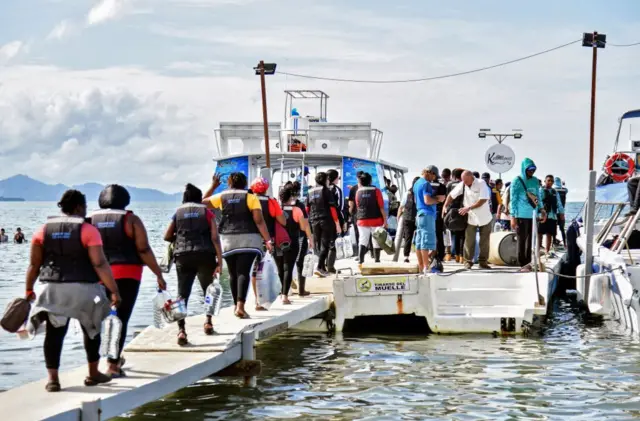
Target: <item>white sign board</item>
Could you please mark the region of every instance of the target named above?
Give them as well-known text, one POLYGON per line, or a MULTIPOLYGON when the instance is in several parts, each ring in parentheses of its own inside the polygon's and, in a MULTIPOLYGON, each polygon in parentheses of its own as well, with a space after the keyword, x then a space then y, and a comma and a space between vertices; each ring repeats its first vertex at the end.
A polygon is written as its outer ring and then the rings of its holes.
POLYGON ((510 147, 504 144, 495 144, 488 149, 485 154, 485 162, 489 170, 495 173, 504 173, 509 171, 514 166, 515 160, 515 153, 510 147))

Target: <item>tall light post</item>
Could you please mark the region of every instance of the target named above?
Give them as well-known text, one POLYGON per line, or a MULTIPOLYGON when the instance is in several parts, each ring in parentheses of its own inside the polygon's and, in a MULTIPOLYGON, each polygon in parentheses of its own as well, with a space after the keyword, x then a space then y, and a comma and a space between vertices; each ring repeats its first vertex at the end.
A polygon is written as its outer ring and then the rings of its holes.
POLYGON ((275 74, 276 67, 276 63, 265 63, 261 60, 255 68, 255 74, 260 76, 261 83, 262 105, 263 117, 266 163, 266 167, 271 169, 270 160, 269 135, 268 124, 267 107, 266 96, 265 75, 271 75, 275 74))
MULTIPOLYGON (((492 133, 490 129, 479 129, 478 137, 483 140, 488 136, 494 137, 500 145, 508 138, 512 137, 515 139, 521 139, 523 135, 521 129, 512 129, 512 133, 492 133)), ((513 161, 515 158, 514 154, 510 160, 504 156, 494 157, 499 158, 503 161, 502 165, 498 164, 497 167, 508 170, 513 166, 513 161), (504 167, 504 161, 511 162, 505 169, 504 167)), ((502 173, 492 169, 490 163, 494 165, 496 164, 490 160, 493 158, 488 153, 487 158, 487 164, 493 172, 498 172, 500 178, 502 178, 502 173)), ((501 148, 496 146, 489 149, 505 149, 509 153, 502 152, 503 155, 513 154, 513 151, 506 145, 501 148)), ((491 155, 501 155, 501 151, 496 153, 491 155)))
POLYGON ((606 42, 606 34, 599 34, 596 30, 592 33, 583 33, 583 47, 588 47, 592 48, 592 72, 591 95, 591 106, 590 129, 589 161, 589 171, 593 171, 594 151, 594 140, 595 118, 595 106, 596 84, 597 62, 597 48, 605 48, 606 42))

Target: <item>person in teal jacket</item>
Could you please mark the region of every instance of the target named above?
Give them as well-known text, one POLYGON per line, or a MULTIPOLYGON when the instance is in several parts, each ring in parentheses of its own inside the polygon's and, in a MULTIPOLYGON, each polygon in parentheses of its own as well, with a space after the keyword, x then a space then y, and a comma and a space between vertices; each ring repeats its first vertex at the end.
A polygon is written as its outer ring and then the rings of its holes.
POLYGON ((516 231, 517 235, 518 259, 521 266, 525 266, 531 263, 532 249, 531 251, 532 241, 533 215, 534 208, 538 210, 542 218, 542 223, 547 219, 542 204, 542 198, 540 192, 540 181, 534 174, 537 168, 531 159, 525 158, 521 164, 521 173, 518 177, 514 178, 511 184, 510 195, 511 225, 512 229, 516 231))
POLYGON ((565 211, 563 205, 560 194, 553 186, 555 181, 553 175, 546 175, 544 184, 540 189, 540 193, 542 200, 542 204, 546 213, 547 217, 546 221, 539 226, 538 238, 539 244, 542 244, 542 236, 546 237, 545 251, 549 255, 551 247, 552 241, 557 235, 557 228, 560 221, 564 219, 564 215, 565 211))

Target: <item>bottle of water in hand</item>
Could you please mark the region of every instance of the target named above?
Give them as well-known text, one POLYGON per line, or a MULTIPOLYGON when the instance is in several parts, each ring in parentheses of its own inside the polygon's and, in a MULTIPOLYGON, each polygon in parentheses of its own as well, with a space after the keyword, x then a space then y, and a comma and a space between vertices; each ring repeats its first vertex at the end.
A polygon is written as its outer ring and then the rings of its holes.
POLYGON ((158 289, 158 293, 156 295, 153 300, 153 310, 154 326, 157 328, 163 328, 166 324, 163 315, 163 311, 165 304, 170 297, 164 290, 158 289))
POLYGON ((221 309, 222 299, 222 290, 221 285, 217 276, 216 276, 212 284, 210 284, 206 291, 205 298, 205 312, 207 316, 215 316, 219 315, 221 309))
POLYGON ((111 359, 117 359, 119 354, 119 343, 122 331, 122 321, 117 317, 116 308, 112 306, 111 312, 103 322, 102 329, 101 348, 100 353, 101 355, 111 359))

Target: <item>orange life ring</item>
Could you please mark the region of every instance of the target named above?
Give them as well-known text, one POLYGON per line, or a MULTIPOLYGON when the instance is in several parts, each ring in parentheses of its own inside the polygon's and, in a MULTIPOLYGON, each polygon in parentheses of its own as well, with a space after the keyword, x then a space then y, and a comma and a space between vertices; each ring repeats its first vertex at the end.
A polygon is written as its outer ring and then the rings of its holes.
POLYGON ((610 177, 616 182, 623 182, 635 174, 635 163, 633 159, 628 155, 624 153, 615 153, 606 160, 605 166, 605 170, 610 177), (620 161, 626 161, 627 168, 625 172, 621 172, 620 169, 625 169, 619 167, 621 166, 616 163, 620 161))

